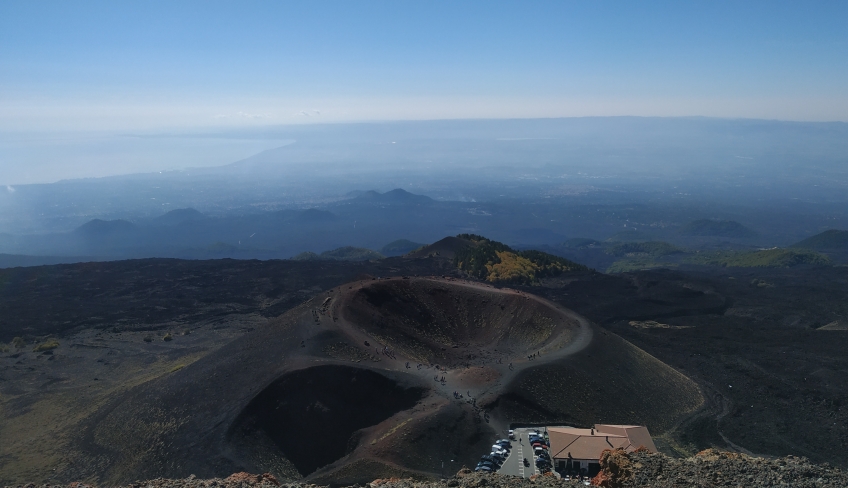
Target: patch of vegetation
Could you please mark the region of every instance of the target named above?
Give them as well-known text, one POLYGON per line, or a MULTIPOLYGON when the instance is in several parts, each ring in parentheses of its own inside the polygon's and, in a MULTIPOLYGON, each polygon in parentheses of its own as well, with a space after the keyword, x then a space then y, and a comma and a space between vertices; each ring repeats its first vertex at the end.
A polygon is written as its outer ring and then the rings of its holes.
POLYGON ((143 338, 144 342, 151 343, 149 342, 153 342, 153 337, 149 335, 143 338))
POLYGON ((656 257, 660 257, 684 252, 685 251, 666 242, 658 241, 649 241, 647 242, 625 242, 613 245, 605 252, 614 256, 623 257, 649 256, 656 257))
POLYGON ((676 263, 660 262, 648 257, 637 257, 635 258, 628 258, 616 261, 607 268, 606 273, 612 274, 650 269, 663 268, 671 268, 679 266, 676 263))
POLYGON ((10 348, 7 344, 3 343, 0 343, 0 353, 4 353, 9 351, 10 349, 10 348))
POLYGON ((383 255, 390 256, 394 256, 406 254, 424 246, 424 244, 418 243, 405 239, 400 239, 385 245, 380 251, 383 255))
POLYGON ((25 340, 21 337, 18 336, 13 338, 12 343, 13 347, 17 349, 21 349, 25 347, 27 345, 26 344, 25 340))
POLYGON ((182 369, 187 365, 184 364, 177 364, 179 365, 175 365, 170 371, 170 373, 173 373, 182 369))
POLYGON ((588 270, 588 268, 566 259, 535 250, 517 251, 502 243, 489 240, 481 236, 473 234, 461 234, 456 237, 473 242, 475 245, 457 251, 455 259, 455 265, 472 276, 492 282, 534 283, 545 277, 557 276, 568 271, 588 270))
POLYGON ((848 249, 848 231, 831 229, 801 241, 790 247, 796 248, 815 249, 848 249))
POLYGON ((691 236, 709 236, 720 237, 743 238, 756 236, 757 234, 740 223, 735 221, 725 220, 701 219, 689 223, 680 228, 680 234, 691 236))
POLYGON ((692 264, 696 264, 727 267, 788 267, 805 264, 810 265, 829 265, 830 261, 828 257, 817 252, 800 249, 790 249, 776 248, 764 250, 744 252, 722 251, 711 253, 701 253, 690 256, 686 261, 692 264))
POLYGON ((167 341, 166 342, 174 340, 173 339, 173 337, 171 333, 166 333, 164 337, 163 336, 163 341, 167 341))
POLYGON ((54 339, 50 339, 36 346, 33 350, 33 352, 40 352, 49 351, 59 347, 59 342, 54 339))
POLYGON ((304 261, 315 260, 330 260, 353 261, 366 261, 386 258, 384 255, 372 250, 365 248, 360 248, 349 246, 343 247, 321 253, 320 255, 313 252, 304 252, 297 255, 292 258, 294 260, 304 261))

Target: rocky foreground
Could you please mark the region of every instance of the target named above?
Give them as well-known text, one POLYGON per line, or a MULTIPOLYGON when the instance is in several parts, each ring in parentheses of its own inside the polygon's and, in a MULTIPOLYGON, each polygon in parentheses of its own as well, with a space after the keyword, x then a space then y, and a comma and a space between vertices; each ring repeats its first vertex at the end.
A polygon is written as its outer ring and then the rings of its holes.
MULTIPOLYGON (((583 482, 560 479, 550 475, 538 476, 526 479, 502 475, 475 473, 465 467, 452 478, 436 481, 426 481, 396 478, 375 480, 361 488, 553 488, 590 485, 609 488, 746 487, 848 487, 848 472, 823 464, 812 464, 807 459, 791 456, 774 459, 766 459, 709 449, 689 458, 681 459, 671 458, 662 454, 643 452, 627 453, 621 450, 607 451, 601 459, 602 471, 594 479, 583 482)), ((323 488, 316 485, 297 483, 281 483, 269 474, 256 475, 245 473, 237 473, 223 479, 199 479, 193 476, 183 479, 157 479, 130 484, 125 488, 323 488)), ((61 485, 40 485, 28 484, 16 488, 57 488, 61 485)), ((91 488, 83 483, 72 483, 66 488, 91 488)))

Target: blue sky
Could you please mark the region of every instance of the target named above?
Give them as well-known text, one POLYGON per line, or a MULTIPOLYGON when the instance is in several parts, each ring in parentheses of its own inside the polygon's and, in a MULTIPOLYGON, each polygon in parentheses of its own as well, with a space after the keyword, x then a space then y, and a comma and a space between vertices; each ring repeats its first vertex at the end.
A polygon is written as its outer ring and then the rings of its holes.
POLYGON ((4 1, 0 1, 0 131, 93 130, 128 130, 400 119, 581 116, 590 115, 693 115, 811 120, 848 120, 848 2, 711 1, 637 2, 460 2, 302 1, 298 2, 132 1, 4 1))

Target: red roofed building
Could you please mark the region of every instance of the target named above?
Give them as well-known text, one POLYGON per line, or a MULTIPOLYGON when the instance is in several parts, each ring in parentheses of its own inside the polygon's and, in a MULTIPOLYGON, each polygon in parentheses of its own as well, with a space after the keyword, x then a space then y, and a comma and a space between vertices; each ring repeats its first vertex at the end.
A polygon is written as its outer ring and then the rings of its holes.
POLYGON ((599 469, 599 459, 602 452, 607 449, 621 448, 631 452, 642 446, 652 452, 656 452, 656 448, 646 427, 645 426, 596 424, 593 429, 566 428, 552 427, 547 428, 550 442, 550 454, 555 470, 562 472, 583 472, 592 475, 596 474, 599 469))

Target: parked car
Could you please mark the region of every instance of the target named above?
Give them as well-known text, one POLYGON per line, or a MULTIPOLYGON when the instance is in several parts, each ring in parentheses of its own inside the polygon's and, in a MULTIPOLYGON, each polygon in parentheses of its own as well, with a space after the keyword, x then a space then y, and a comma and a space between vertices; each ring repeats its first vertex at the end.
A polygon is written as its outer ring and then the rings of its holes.
POLYGON ((511 430, 508 430, 508 436, 510 440, 515 440, 514 430, 513 429, 509 429, 511 430))
POLYGON ((493 470, 491 467, 487 466, 483 465, 485 466, 480 466, 474 469, 477 471, 492 472, 493 470))
POLYGON ((512 445, 510 441, 506 439, 501 439, 496 442, 496 444, 501 446, 505 448, 505 449, 509 449, 513 446, 512 445))

